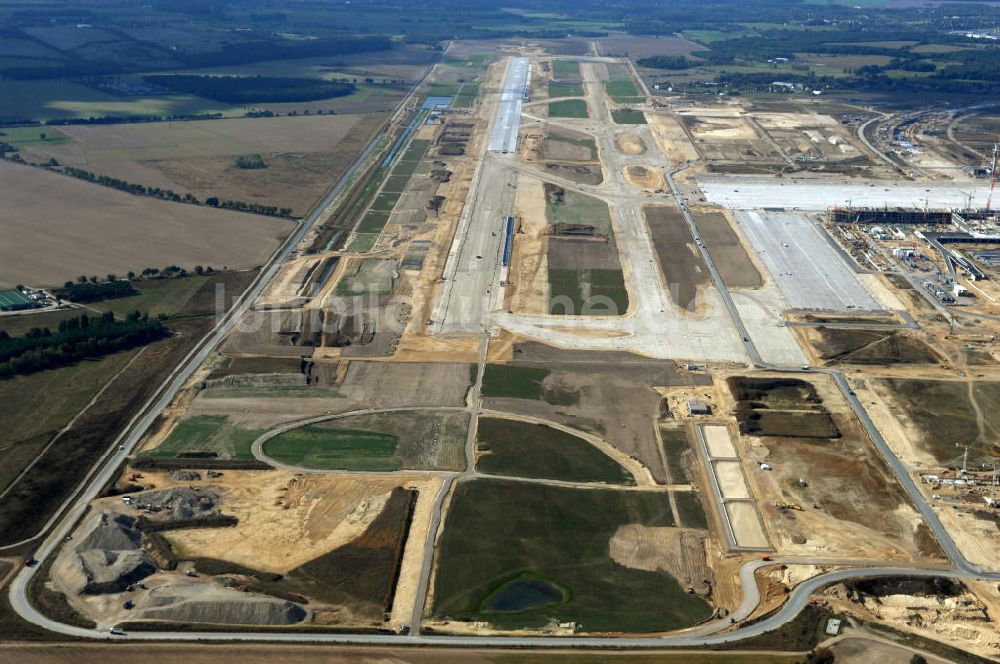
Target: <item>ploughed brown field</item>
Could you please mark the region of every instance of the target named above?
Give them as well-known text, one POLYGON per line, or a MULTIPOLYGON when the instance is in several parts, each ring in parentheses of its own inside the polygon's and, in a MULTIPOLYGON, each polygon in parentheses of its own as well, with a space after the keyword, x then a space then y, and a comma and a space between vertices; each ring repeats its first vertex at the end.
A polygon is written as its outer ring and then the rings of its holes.
POLYGON ((190 269, 196 265, 236 268, 252 267, 264 263, 294 226, 293 221, 171 202, 127 193, 31 167, 0 161, 0 197, 5 202, 0 209, 0 287, 10 287, 19 283, 35 286, 56 286, 79 275, 120 274, 174 264, 190 269))

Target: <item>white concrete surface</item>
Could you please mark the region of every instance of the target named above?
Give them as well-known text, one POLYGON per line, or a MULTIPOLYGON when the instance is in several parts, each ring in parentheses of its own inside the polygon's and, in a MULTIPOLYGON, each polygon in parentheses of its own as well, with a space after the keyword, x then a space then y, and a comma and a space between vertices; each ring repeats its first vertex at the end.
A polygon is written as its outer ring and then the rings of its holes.
POLYGON ((842 311, 851 309, 880 310, 882 306, 861 283, 839 254, 821 234, 822 230, 804 214, 791 212, 740 211, 736 215, 736 220, 792 309, 825 309, 842 311))
POLYGON ((722 460, 713 462, 713 469, 717 477, 722 495, 725 500, 750 500, 752 496, 742 472, 741 462, 737 460, 722 460))
POLYGON ((774 364, 799 366, 806 363, 806 358, 793 332, 784 322, 784 312, 790 308, 788 302, 774 283, 770 281, 757 290, 729 291, 742 321, 762 360, 767 363, 774 364))
POLYGON ((738 458, 738 454, 731 437, 729 429, 726 425, 718 424, 711 425, 705 424, 702 429, 709 455, 713 458, 738 458))
POLYGON ((968 194, 972 194, 972 205, 984 206, 990 185, 972 182, 958 184, 946 182, 888 182, 791 180, 780 180, 775 178, 703 177, 696 180, 708 201, 730 209, 739 210, 778 208, 818 211, 833 206, 873 207, 964 208, 968 202, 968 194))
POLYGON ((527 85, 530 71, 528 58, 518 57, 510 60, 508 64, 496 112, 491 129, 488 149, 492 152, 512 153, 516 151, 524 91, 527 85))
POLYGON ((727 502, 726 509, 731 524, 736 542, 739 547, 750 549, 767 550, 771 545, 761 523, 755 504, 751 502, 727 502))

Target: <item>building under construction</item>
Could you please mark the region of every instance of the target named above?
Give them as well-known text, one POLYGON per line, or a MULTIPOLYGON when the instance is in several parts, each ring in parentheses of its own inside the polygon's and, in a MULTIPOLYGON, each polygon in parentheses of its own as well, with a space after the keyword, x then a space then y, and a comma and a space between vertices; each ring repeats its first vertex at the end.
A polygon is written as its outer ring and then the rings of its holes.
POLYGON ((952 212, 941 210, 923 210, 897 207, 893 208, 839 207, 830 207, 828 211, 830 221, 838 223, 874 223, 897 224, 948 224, 952 222, 952 212))

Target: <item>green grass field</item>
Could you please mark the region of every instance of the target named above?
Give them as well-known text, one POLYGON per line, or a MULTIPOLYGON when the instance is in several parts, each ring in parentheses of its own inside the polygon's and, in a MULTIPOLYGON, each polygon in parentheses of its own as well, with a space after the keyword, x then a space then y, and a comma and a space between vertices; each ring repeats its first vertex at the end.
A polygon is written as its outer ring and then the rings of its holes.
MULTIPOLYGON (((4 459, 0 472, 0 491, 38 454, 56 431, 66 425, 110 379, 114 374, 124 367, 137 351, 116 353, 97 360, 86 360, 75 365, 53 369, 0 381, 0 432, 0 458, 4 459)), ((38 324, 56 329, 57 321, 49 320, 38 324)), ((19 322, 33 316, 11 317, 19 322)), ((80 315, 74 309, 73 315, 80 315)))
POLYGON ((489 451, 478 459, 477 466, 479 472, 494 475, 541 478, 580 482, 601 482, 611 484, 635 484, 632 475, 610 457, 583 439, 544 425, 500 418, 479 418, 478 439, 480 451, 489 451))
POLYGON ((394 277, 395 264, 384 259, 374 258, 366 258, 361 262, 353 275, 345 275, 338 284, 336 291, 339 296, 351 296, 371 294, 384 295, 390 295, 394 292, 396 284, 394 277))
POLYGON ((518 366, 503 364, 486 364, 481 392, 484 397, 506 397, 526 399, 541 399, 543 392, 542 382, 551 373, 548 369, 518 366))
MULTIPOLYGON (((371 250, 377 241, 390 217, 391 213, 399 199, 399 193, 405 190, 410 178, 419 166, 430 144, 430 140, 412 140, 387 176, 382 192, 372 200, 370 207, 361 218, 356 228, 356 236, 347 247, 349 251, 363 253, 371 250), (386 190, 385 185, 392 188, 386 190)), ((366 186, 372 190, 377 189, 381 177, 385 177, 385 169, 382 169, 383 175, 378 176, 366 186)))
POLYGON ((0 316, 0 330, 7 332, 10 336, 19 336, 25 334, 32 328, 49 328, 51 332, 56 330, 60 321, 69 318, 76 318, 81 314, 80 310, 74 309, 63 309, 53 311, 5 316, 0 316))
POLYGON ((569 97, 576 97, 583 96, 584 92, 582 85, 576 84, 551 81, 548 86, 548 93, 550 98, 569 97))
POLYGON ((693 492, 688 492, 678 491, 673 494, 677 507, 682 526, 690 528, 708 529, 708 524, 704 509, 697 494, 693 492))
POLYGON ((262 435, 263 431, 247 429, 232 424, 226 416, 216 415, 199 415, 186 418, 177 424, 165 441, 146 454, 152 457, 167 458, 176 457, 185 452, 200 451, 211 451, 216 453, 218 458, 235 459, 253 459, 250 449, 254 440, 262 435))
POLYGON ((553 315, 600 315, 621 316, 627 311, 629 300, 621 270, 596 269, 563 269, 549 268, 548 275, 550 290, 550 298, 549 313, 553 315))
POLYGON ((152 316, 176 314, 212 277, 193 275, 188 277, 179 279, 145 280, 133 284, 140 293, 128 297, 96 302, 89 306, 100 311, 112 311, 121 316, 132 311, 145 312, 152 316))
POLYGON ((452 102, 452 107, 457 108, 471 108, 474 104, 478 96, 480 88, 480 83, 476 81, 465 83, 454 98, 452 102))
POLYGON ((613 121, 617 124, 647 124, 647 123, 644 113, 641 111, 630 109, 618 109, 611 112, 613 121))
POLYGON ((462 84, 455 82, 437 82, 432 84, 428 88, 427 95, 430 96, 452 97, 457 94, 462 84))
POLYGON ((555 60, 552 64, 553 75, 557 78, 561 78, 580 79, 581 74, 579 62, 572 60, 555 60))
POLYGON ((380 233, 376 233, 358 232, 345 249, 348 251, 358 253, 366 253, 372 249, 380 236, 380 233))
POLYGON ((569 489, 499 480, 474 480, 457 485, 439 545, 439 565, 434 590, 433 615, 457 618, 487 620, 502 628, 541 627, 553 620, 576 622, 580 631, 666 631, 694 625, 709 616, 712 608, 699 597, 687 594, 674 577, 664 572, 646 572, 619 565, 609 557, 608 542, 621 525, 673 526, 668 501, 662 494, 601 489, 569 489), (565 596, 556 603, 500 612, 483 610, 496 591, 526 574, 550 581, 554 586, 565 589, 565 596))
POLYGON ((441 64, 452 67, 481 69, 485 67, 491 55, 484 53, 470 55, 465 58, 450 58, 441 61, 441 64))
POLYGON ((616 102, 621 104, 642 102, 643 98, 640 91, 631 78, 611 79, 604 84, 608 95, 616 102))
POLYGON ((669 469, 670 483, 675 484, 686 484, 690 482, 684 470, 682 456, 685 451, 689 449, 684 428, 661 426, 660 431, 667 463, 669 469))
POLYGON ((549 117, 584 118, 589 117, 585 101, 572 99, 549 103, 548 106, 549 117))
POLYGON ((71 138, 54 127, 47 127, 31 126, 29 127, 8 127, 0 128, 0 140, 19 148, 34 146, 57 145, 73 142, 71 138))
POLYGON ((546 207, 547 220, 552 224, 564 223, 592 225, 600 232, 609 235, 613 232, 609 208, 605 202, 600 199, 569 190, 564 192, 562 203, 548 203, 546 207))
POLYGON ((212 399, 241 398, 345 398, 342 394, 334 390, 321 388, 313 386, 299 385, 301 386, 273 386, 251 387, 213 387, 203 390, 200 394, 201 398, 212 399))
POLYGON ((307 426, 281 434, 264 443, 264 451, 267 456, 285 464, 311 468, 365 471, 386 471, 397 470, 402 467, 402 460, 394 455, 398 442, 397 436, 376 432, 356 430, 335 430, 314 426, 307 426))

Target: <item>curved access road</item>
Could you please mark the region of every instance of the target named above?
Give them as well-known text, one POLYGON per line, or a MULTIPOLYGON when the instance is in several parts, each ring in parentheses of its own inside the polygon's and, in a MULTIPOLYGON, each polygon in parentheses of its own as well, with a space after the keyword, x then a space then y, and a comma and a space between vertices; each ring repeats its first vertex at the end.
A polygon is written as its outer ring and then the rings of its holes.
MULTIPOLYGON (((782 562, 777 559, 771 562, 759 560, 744 564, 739 573, 746 593, 741 604, 731 616, 680 632, 662 636, 636 637, 599 637, 576 636, 568 637, 395 635, 385 634, 293 633, 268 631, 254 632, 203 632, 175 631, 133 632, 117 635, 56 622, 38 612, 27 600, 25 575, 19 575, 11 587, 11 603, 21 616, 33 623, 51 631, 78 638, 135 641, 213 642, 256 641, 384 646, 396 645, 559 648, 573 647, 588 648, 638 648, 697 647, 725 644, 764 634, 794 619, 807 604, 811 595, 828 585, 853 579, 886 576, 906 576, 962 578, 969 575, 950 570, 872 566, 867 568, 839 570, 819 575, 796 586, 782 607, 765 618, 751 624, 741 625, 730 631, 720 632, 749 615, 761 600, 753 574, 761 567, 782 562)), ((1000 580, 1000 574, 976 576, 992 580, 1000 580)))

